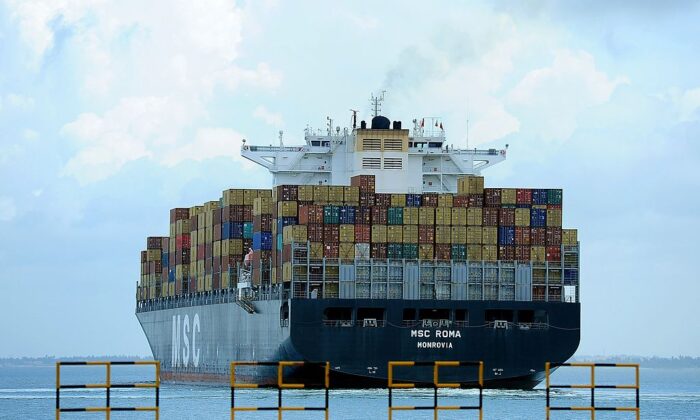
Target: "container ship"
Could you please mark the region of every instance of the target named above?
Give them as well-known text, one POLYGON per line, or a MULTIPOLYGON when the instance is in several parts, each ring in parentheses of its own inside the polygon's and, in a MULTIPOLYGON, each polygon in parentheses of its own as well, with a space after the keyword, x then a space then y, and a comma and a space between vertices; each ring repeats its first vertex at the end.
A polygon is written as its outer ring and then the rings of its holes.
MULTIPOLYGON (((545 362, 565 362, 577 349, 580 337, 579 243, 576 229, 562 229, 562 190, 538 188, 485 188, 481 171, 505 160, 507 149, 467 149, 447 145, 442 123, 434 119, 415 119, 411 130, 375 112, 370 122, 352 120, 350 128, 333 127, 331 119, 323 131, 306 130, 304 146, 284 146, 281 132, 279 146, 242 145, 241 155, 271 171, 272 189, 227 189, 220 198, 194 207, 170 209, 170 236, 148 237, 141 255, 141 278, 137 284, 136 315, 167 381, 227 381, 231 361, 330 361, 332 386, 351 387, 387 386, 387 361, 483 360, 486 387, 531 389, 543 379, 545 362)), ((236 378, 262 384, 277 382, 276 368, 241 368, 236 378)), ((415 368, 395 371, 394 379, 431 384, 432 370, 415 368)), ((458 369, 441 371, 441 380, 476 382, 478 372, 458 369)), ((318 381, 317 372, 302 367, 288 370, 290 381, 318 381)))

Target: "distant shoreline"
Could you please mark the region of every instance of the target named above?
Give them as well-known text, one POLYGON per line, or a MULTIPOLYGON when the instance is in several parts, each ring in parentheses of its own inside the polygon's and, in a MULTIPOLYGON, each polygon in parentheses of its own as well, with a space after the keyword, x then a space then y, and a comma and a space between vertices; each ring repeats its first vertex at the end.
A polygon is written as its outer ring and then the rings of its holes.
MULTIPOLYGON (((636 356, 618 355, 620 356, 575 356, 570 361, 583 362, 589 362, 593 361, 601 363, 638 363, 644 368, 666 368, 673 369, 700 368, 700 357, 678 356, 674 357, 636 356)), ((152 360, 151 356, 132 356, 124 355, 106 356, 91 356, 57 357, 52 356, 38 357, 0 358, 0 367, 43 367, 54 366, 57 360, 66 361, 90 361, 109 360, 113 361, 120 360, 152 360)))

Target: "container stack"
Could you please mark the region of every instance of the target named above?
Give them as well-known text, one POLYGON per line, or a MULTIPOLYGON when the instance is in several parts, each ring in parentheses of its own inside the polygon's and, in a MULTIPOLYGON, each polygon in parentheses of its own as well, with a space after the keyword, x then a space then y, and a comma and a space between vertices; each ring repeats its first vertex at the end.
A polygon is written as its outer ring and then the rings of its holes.
POLYGON ((235 288, 240 267, 251 250, 250 264, 252 283, 256 285, 289 281, 298 274, 311 278, 316 274, 308 263, 330 259, 342 262, 368 259, 462 261, 516 261, 533 263, 560 262, 566 258, 561 251, 578 244, 576 229, 562 229, 562 189, 484 188, 484 177, 465 176, 458 179, 458 194, 396 194, 376 193, 374 175, 359 175, 351 178, 351 186, 303 185, 279 185, 274 190, 232 189, 224 191, 220 199, 187 209, 179 207, 170 211, 170 238, 153 237, 148 239, 147 250, 142 253, 141 278, 138 297, 144 299, 235 288), (296 273, 304 264, 308 265, 305 273, 296 273))

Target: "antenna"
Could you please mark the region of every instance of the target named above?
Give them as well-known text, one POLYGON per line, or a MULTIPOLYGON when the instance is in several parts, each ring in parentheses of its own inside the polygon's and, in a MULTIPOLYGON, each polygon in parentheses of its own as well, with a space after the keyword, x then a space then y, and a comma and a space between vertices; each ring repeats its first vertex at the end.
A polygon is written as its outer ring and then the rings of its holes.
POLYGON ((372 106, 373 112, 373 117, 375 117, 379 115, 379 111, 381 111, 381 105, 385 98, 385 90, 382 90, 380 95, 378 96, 373 95, 375 94, 371 94, 371 98, 370 101, 372 106))
POLYGON ((283 136, 283 130, 279 130, 278 137, 279 135, 279 141, 280 147, 284 147, 283 136))
POLYGON ((467 119, 466 122, 466 149, 469 149, 469 119, 467 119))
POLYGON ((357 116, 358 110, 350 109, 350 110, 352 113, 352 128, 355 129, 356 127, 357 120, 357 116))

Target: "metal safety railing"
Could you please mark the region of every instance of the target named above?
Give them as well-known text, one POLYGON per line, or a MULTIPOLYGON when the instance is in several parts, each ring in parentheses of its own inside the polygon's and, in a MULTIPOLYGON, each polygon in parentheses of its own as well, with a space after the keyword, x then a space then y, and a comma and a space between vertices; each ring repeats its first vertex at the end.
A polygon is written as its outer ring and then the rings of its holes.
POLYGON ((439 411, 444 410, 478 410, 479 414, 479 420, 483 419, 483 393, 484 383, 483 379, 484 369, 484 365, 483 361, 442 361, 426 362, 404 361, 390 361, 388 364, 388 419, 392 420, 393 411, 420 410, 433 410, 434 414, 434 419, 437 420, 439 411), (394 381, 394 377, 393 368, 402 366, 404 367, 427 366, 433 366, 433 385, 434 391, 433 400, 433 404, 428 406, 393 406, 393 400, 392 389, 398 389, 415 388, 415 383, 402 382, 398 383, 394 381), (442 406, 438 404, 438 390, 441 388, 473 388, 473 386, 469 386, 467 382, 462 382, 442 383, 439 379, 439 367, 458 367, 460 366, 469 366, 478 368, 478 386, 479 392, 478 405, 470 406, 442 406))
POLYGON ((56 420, 60 420, 61 413, 70 412, 104 412, 106 420, 110 419, 111 412, 124 411, 150 411, 154 412, 156 420, 159 420, 160 376, 160 361, 70 361, 69 362, 56 362, 56 409, 55 407, 56 420), (125 388, 151 388, 155 390, 155 406, 131 407, 115 407, 111 405, 111 389, 124 389, 125 388), (96 407, 78 407, 62 408, 60 403, 61 391, 65 389, 105 389, 105 406, 96 407), (61 366, 105 366, 105 383, 81 384, 61 384, 61 366), (153 383, 112 383, 111 377, 112 373, 112 366, 123 366, 125 365, 151 365, 155 366, 155 379, 153 383))
POLYGON ((329 362, 280 361, 276 362, 265 362, 244 361, 240 362, 231 362, 230 369, 231 419, 234 420, 236 412, 255 411, 277 411, 279 420, 281 420, 285 411, 323 411, 325 420, 329 419, 329 378, 330 366, 329 362), (283 406, 282 393, 282 389, 300 389, 307 388, 310 384, 290 383, 284 383, 284 368, 293 366, 316 366, 324 368, 324 377, 322 386, 325 391, 324 407, 294 406, 283 406), (277 401, 277 406, 255 407, 248 406, 242 407, 235 406, 235 389, 247 389, 266 388, 276 388, 278 392, 277 401), (277 383, 274 385, 267 385, 251 383, 240 383, 236 382, 236 366, 277 366, 277 383))
POLYGON ((636 419, 640 420, 640 377, 639 364, 603 363, 552 363, 548 362, 545 364, 546 386, 546 419, 549 420, 551 411, 589 411, 591 420, 594 420, 596 411, 624 411, 636 413, 636 419), (595 393, 596 389, 635 389, 635 407, 628 406, 622 407, 596 406, 595 393), (590 368, 590 383, 586 384, 564 385, 552 385, 550 382, 550 374, 552 369, 557 367, 581 367, 590 368), (551 406, 550 389, 590 389, 590 406, 571 406, 567 407, 559 406, 551 406), (614 367, 631 368, 635 369, 635 384, 613 385, 602 385, 596 383, 596 367, 614 367))

